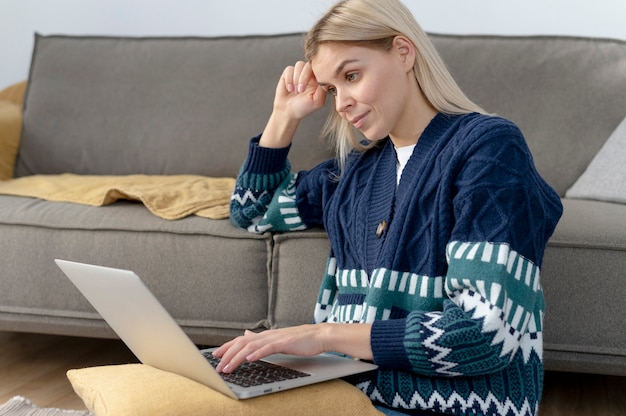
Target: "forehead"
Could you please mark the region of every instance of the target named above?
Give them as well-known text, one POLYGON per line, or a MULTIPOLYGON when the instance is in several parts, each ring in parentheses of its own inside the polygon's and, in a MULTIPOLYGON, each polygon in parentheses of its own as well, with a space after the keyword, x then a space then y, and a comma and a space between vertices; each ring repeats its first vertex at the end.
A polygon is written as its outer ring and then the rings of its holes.
POLYGON ((317 53, 311 60, 311 64, 313 72, 320 82, 328 78, 328 80, 341 75, 341 71, 345 66, 356 63, 364 64, 371 61, 375 58, 380 56, 381 51, 361 46, 329 42, 320 45, 317 53))

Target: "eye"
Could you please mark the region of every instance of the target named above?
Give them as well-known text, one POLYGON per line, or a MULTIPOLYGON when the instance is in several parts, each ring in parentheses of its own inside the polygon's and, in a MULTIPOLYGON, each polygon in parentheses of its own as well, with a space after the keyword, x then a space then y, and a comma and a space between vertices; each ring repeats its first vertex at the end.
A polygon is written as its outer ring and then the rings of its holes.
POLYGON ((330 86, 326 88, 327 93, 328 93, 333 96, 335 96, 337 95, 337 91, 335 87, 331 86, 330 86))
POLYGON ((358 73, 354 72, 350 73, 347 73, 345 76, 346 80, 349 82, 355 82, 358 77, 358 73))

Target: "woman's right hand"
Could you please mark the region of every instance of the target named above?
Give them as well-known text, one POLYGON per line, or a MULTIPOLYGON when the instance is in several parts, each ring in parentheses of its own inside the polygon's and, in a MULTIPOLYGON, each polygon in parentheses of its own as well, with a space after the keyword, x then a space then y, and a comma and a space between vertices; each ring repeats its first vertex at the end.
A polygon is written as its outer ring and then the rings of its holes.
POLYGON ((286 67, 283 72, 277 85, 274 101, 273 111, 259 143, 260 146, 278 148, 288 146, 291 142, 300 121, 317 110, 323 107, 327 96, 326 90, 319 85, 313 73, 310 63, 299 61, 295 65, 286 67))
POLYGON ((285 68, 276 89, 274 105, 274 111, 282 112, 289 117, 300 120, 306 117, 323 106, 326 98, 326 92, 317 82, 312 70, 310 62, 299 61, 293 66, 289 66, 285 68))

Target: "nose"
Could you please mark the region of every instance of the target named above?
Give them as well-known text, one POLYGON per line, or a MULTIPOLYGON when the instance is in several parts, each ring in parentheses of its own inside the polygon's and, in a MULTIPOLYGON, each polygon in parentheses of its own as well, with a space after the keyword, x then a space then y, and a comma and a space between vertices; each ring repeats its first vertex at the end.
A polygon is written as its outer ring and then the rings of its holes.
POLYGON ((347 111, 349 107, 353 105, 354 101, 348 91, 344 89, 342 90, 337 89, 335 97, 335 101, 336 111, 340 113, 347 111))

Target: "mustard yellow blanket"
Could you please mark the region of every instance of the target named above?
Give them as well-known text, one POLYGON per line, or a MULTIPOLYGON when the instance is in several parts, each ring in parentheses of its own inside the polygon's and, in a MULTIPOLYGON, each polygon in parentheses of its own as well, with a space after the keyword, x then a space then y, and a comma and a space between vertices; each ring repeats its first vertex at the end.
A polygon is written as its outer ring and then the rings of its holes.
POLYGON ((141 202, 154 214, 164 219, 175 220, 194 214, 205 218, 216 219, 228 218, 230 197, 235 183, 234 178, 214 178, 192 175, 177 175, 169 176, 147 175, 111 176, 89 176, 69 174, 60 175, 35 175, 0 182, 0 194, 37 198, 50 201, 76 203, 97 206, 107 205, 121 199, 141 202))

